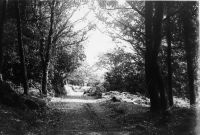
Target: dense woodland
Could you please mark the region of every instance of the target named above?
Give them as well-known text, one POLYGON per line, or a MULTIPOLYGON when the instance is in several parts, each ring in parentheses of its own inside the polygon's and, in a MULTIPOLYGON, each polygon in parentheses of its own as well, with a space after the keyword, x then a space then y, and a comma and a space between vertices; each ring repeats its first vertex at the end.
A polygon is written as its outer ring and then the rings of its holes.
MULTIPOLYGON (((198 16, 198 2, 183 2, 179 1, 175 2, 133 1, 128 1, 125 6, 121 6, 116 2, 104 2, 98 1, 99 8, 91 7, 97 18, 108 27, 107 32, 116 42, 125 41, 132 47, 133 52, 126 52, 120 46, 112 51, 100 56, 97 66, 108 69, 103 82, 94 81, 95 76, 87 78, 92 83, 88 85, 101 85, 107 91, 113 90, 122 91, 127 91, 131 93, 139 93, 150 98, 151 107, 151 111, 165 111, 173 105, 173 96, 182 97, 189 99, 192 106, 196 103, 196 98, 198 85, 197 81, 198 47, 198 31, 199 27, 198 16), (111 14, 117 14, 114 18, 111 14)), ((96 26, 90 24, 78 30, 74 29, 74 25, 85 18, 80 18, 74 21, 70 21, 73 15, 78 9, 80 5, 85 4, 78 1, 50 0, 2 0, 0 6, 0 75, 1 81, 0 85, 1 101, 10 99, 5 95, 9 93, 6 88, 7 84, 12 85, 14 89, 20 86, 23 87, 23 95, 29 95, 30 88, 34 87, 38 89, 43 97, 51 95, 58 96, 66 94, 63 88, 67 80, 70 84, 83 84, 85 78, 80 75, 82 71, 80 67, 85 59, 84 48, 84 43, 87 39, 87 33, 96 26)), ((91 72, 86 70, 83 72, 91 72)))
POLYGON ((128 91, 134 93, 139 92, 150 98, 151 102, 151 110, 164 110, 173 105, 173 96, 184 97, 190 99, 190 104, 193 105, 196 101, 197 89, 198 85, 197 82, 198 36, 198 30, 199 26, 198 17, 198 2, 192 1, 194 2, 142 2, 135 1, 133 2, 128 2, 129 8, 117 5, 112 2, 106 4, 104 3, 101 5, 105 11, 100 11, 97 13, 100 20, 104 21, 108 26, 108 32, 117 43, 121 40, 128 42, 132 48, 133 52, 126 52, 119 47, 114 50, 101 56, 98 65, 111 69, 105 74, 105 87, 111 90, 128 91), (117 14, 117 17, 113 17, 113 14, 117 14), (108 19, 109 16, 113 19, 108 19))
POLYGON ((24 94, 28 94, 28 90, 30 86, 38 83, 42 86, 40 89, 43 95, 48 95, 47 94, 50 89, 54 89, 57 94, 61 94, 58 88, 63 83, 65 76, 71 72, 79 66, 80 62, 84 60, 85 56, 83 50, 82 42, 86 39, 85 33, 91 29, 88 27, 75 31, 73 27, 75 23, 81 20, 81 18, 75 22, 69 22, 72 16, 79 6, 79 4, 71 2, 63 1, 64 2, 56 1, 18 1, 15 0, 11 1, 2 1, 1 5, 3 10, 1 12, 2 17, 1 22, 1 50, 3 50, 1 54, 2 55, 1 60, 1 67, 2 79, 11 81, 17 85, 22 85, 24 89, 24 94))

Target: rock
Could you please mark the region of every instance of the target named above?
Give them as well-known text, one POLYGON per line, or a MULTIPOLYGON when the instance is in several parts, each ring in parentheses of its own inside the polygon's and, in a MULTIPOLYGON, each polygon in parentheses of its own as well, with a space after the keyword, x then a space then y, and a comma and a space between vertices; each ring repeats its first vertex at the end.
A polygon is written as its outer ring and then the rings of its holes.
POLYGON ((120 102, 122 101, 114 96, 111 98, 112 103, 113 102, 120 102))
POLYGON ((40 91, 38 89, 30 88, 29 93, 29 95, 36 96, 40 96, 40 91))

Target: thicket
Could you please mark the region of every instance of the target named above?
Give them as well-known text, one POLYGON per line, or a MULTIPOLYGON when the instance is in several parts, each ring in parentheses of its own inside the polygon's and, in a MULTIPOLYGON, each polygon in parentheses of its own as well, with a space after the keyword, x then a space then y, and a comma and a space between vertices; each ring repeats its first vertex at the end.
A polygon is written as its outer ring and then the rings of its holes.
POLYGON ((116 43, 121 43, 126 42, 131 46, 133 51, 129 53, 118 50, 105 54, 99 61, 104 65, 111 65, 105 77, 105 85, 108 90, 129 91, 133 93, 139 92, 149 97, 151 102, 151 110, 165 110, 169 103, 169 107, 173 105, 173 95, 190 99, 190 104, 195 104, 197 88, 196 84, 197 78, 198 40, 198 26, 199 28, 198 19, 198 2, 156 2, 130 1, 121 6, 118 2, 112 2, 100 3, 100 8, 97 10, 94 9, 99 19, 107 25, 107 31, 116 43))
POLYGON ((85 58, 84 49, 82 44, 86 39, 86 33, 92 28, 89 26, 75 30, 74 27, 82 18, 79 18, 74 21, 70 20, 77 10, 81 3, 75 3, 71 1, 60 1, 52 0, 48 1, 22 0, 10 0, 8 1, 1 1, 0 4, 1 7, 5 7, 6 10, 0 10, 0 15, 5 14, 2 26, 1 42, 2 54, 1 73, 4 81, 12 81, 15 85, 23 87, 26 82, 29 87, 34 87, 40 90, 41 94, 45 95, 48 93, 53 91, 57 95, 65 94, 63 88, 65 79, 68 75, 70 73, 80 66, 80 64, 85 58), (19 41, 21 41, 22 46, 21 51, 19 48, 19 41), (21 31, 21 37, 19 37, 19 31, 21 31), (24 63, 20 60, 24 57, 24 63), (28 77, 24 79, 24 74, 28 77))

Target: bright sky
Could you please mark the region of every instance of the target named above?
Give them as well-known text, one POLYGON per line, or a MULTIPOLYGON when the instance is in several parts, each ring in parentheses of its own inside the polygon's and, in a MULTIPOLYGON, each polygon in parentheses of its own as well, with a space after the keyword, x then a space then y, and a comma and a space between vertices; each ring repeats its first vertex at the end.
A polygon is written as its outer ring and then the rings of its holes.
MULTIPOLYGON (((98 62, 98 56, 100 56, 100 55, 110 51, 111 50, 118 46, 116 44, 112 39, 112 38, 107 35, 105 31, 106 31, 106 26, 104 26, 104 24, 96 18, 95 14, 90 9, 88 5, 85 5, 80 8, 79 9, 73 17, 72 20, 72 21, 76 22, 75 21, 83 17, 84 15, 86 18, 84 20, 75 25, 75 29, 80 29, 88 25, 89 24, 94 24, 96 25, 96 29, 91 30, 93 31, 88 32, 88 39, 84 44, 85 52, 86 56, 86 60, 85 62, 91 66, 95 65, 96 62, 98 62), (89 12, 90 11, 92 12, 89 12), (88 16, 85 16, 86 15, 88 16)), ((105 69, 101 69, 94 72, 99 75, 97 76, 102 77, 103 75, 107 70, 105 69)), ((123 42, 123 46, 126 46, 127 46, 127 42, 123 42)), ((124 0, 120 0, 119 2, 123 4, 124 0)), ((131 50, 127 48, 128 47, 126 47, 126 50, 131 50)), ((131 46, 129 45, 128 45, 129 47, 131 46)))
MULTIPOLYGON (((116 47, 115 43, 112 40, 112 38, 97 29, 94 29, 88 33, 88 38, 87 43, 86 41, 84 45, 86 57, 86 62, 90 65, 96 64, 94 63, 97 62, 98 58, 99 55, 108 51, 109 50, 114 48, 115 47, 116 47)), ((76 26, 77 30, 78 29, 88 24, 89 23, 93 23, 100 29, 104 29, 104 27, 102 23, 98 21, 98 20, 95 16, 93 12, 90 12, 86 17, 86 19, 78 24, 76 26)), ((75 20, 78 18, 80 18, 86 14, 87 14, 89 10, 88 6, 84 6, 76 13, 73 19, 75 20)))
POLYGON ((85 46, 85 52, 87 57, 86 61, 87 59, 88 64, 93 65, 96 61, 97 63, 98 57, 99 55, 104 53, 108 51, 109 50, 113 49, 113 48, 117 46, 115 44, 110 37, 105 34, 104 34, 97 29, 95 30, 90 32, 89 35, 88 42, 85 46))

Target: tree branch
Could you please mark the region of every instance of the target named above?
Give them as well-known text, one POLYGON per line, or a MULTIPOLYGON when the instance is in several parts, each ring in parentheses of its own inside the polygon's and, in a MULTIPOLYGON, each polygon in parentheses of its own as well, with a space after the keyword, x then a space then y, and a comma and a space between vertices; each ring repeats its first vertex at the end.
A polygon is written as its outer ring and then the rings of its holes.
POLYGON ((135 30, 134 28, 129 26, 122 22, 116 19, 109 13, 108 13, 115 21, 121 24, 126 27, 131 29, 131 31, 140 33, 141 35, 145 36, 145 34, 143 32, 135 30))
POLYGON ((143 17, 145 16, 144 13, 143 13, 133 5, 131 1, 127 1, 127 2, 132 8, 133 9, 143 17))

